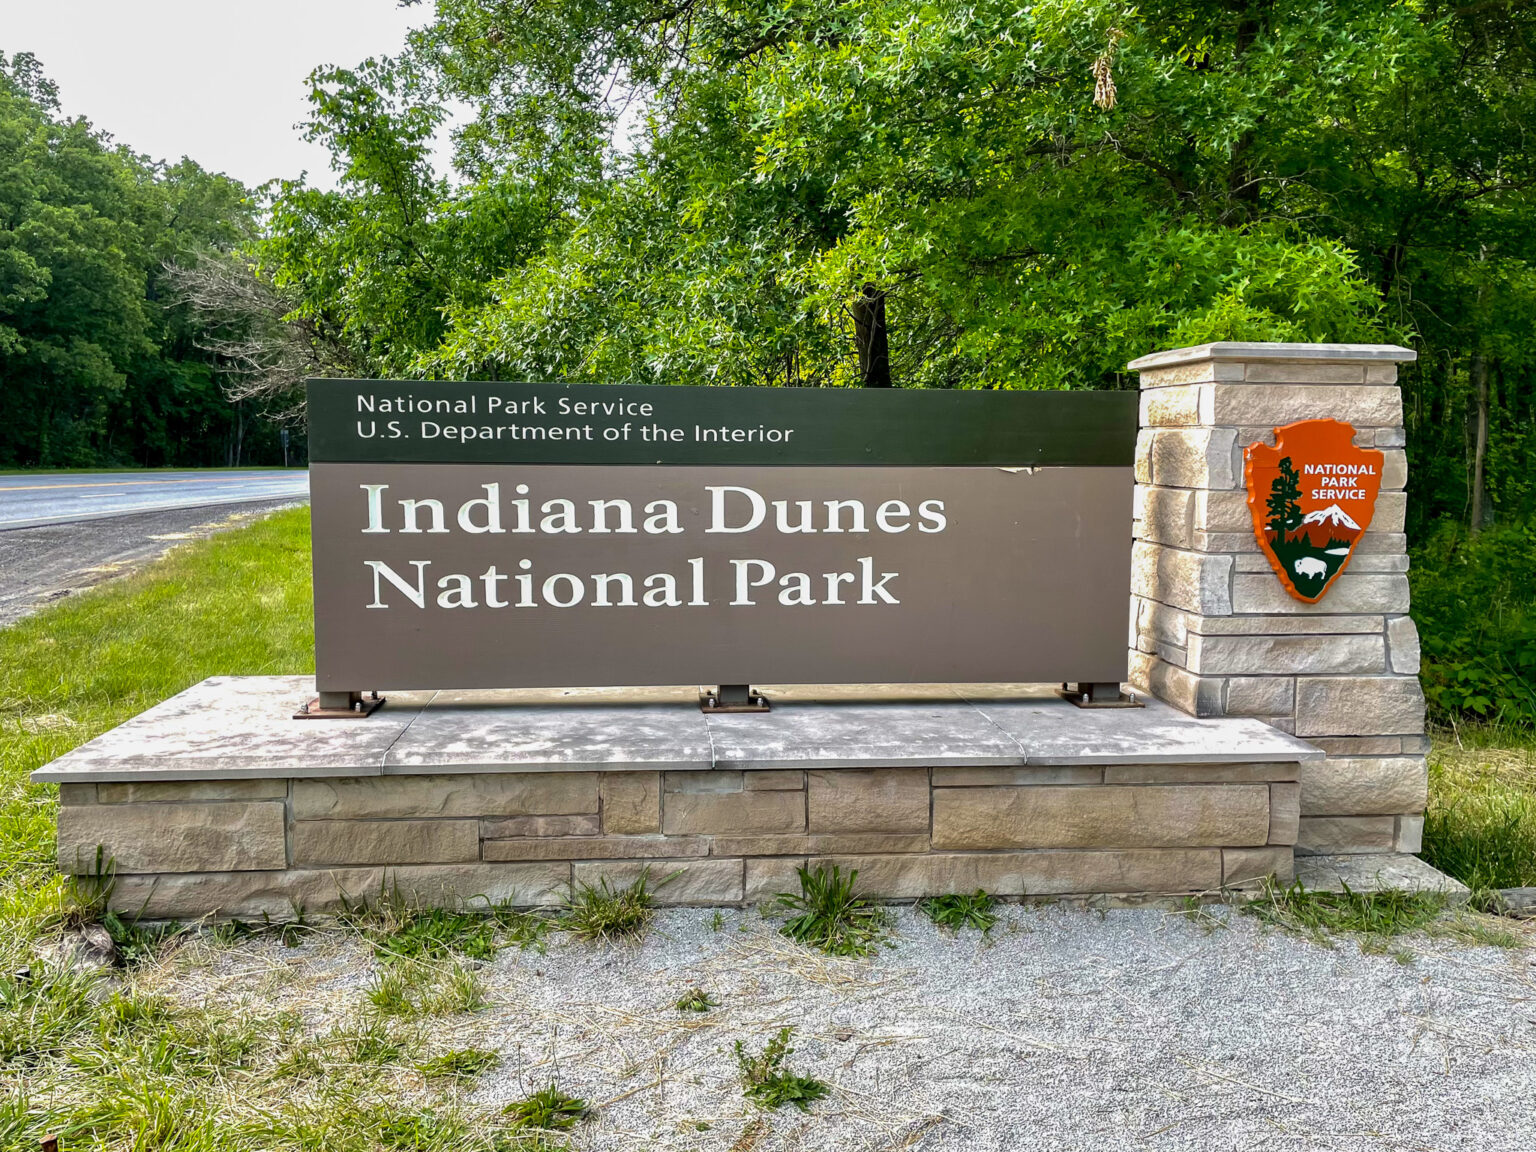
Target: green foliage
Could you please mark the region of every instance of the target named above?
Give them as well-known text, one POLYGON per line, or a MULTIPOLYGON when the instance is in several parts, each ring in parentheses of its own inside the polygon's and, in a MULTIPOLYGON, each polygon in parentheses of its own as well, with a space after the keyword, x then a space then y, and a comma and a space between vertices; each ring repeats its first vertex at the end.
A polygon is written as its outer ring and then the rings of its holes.
POLYGON ((771 1039, 760 1054, 749 1054, 740 1040, 735 1041, 734 1049, 744 1095, 762 1108, 775 1109, 790 1103, 803 1112, 808 1112, 810 1103, 828 1096, 831 1088, 822 1081, 790 1071, 785 1065, 788 1057, 794 1050, 789 1044, 794 1028, 785 1026, 771 1039))
POLYGON ((471 1081, 500 1063, 500 1058, 495 1052, 471 1047, 452 1051, 438 1055, 418 1064, 417 1069, 428 1079, 449 1079, 461 1081, 471 1081))
POLYGON ((695 987, 679 998, 675 1007, 680 1011, 701 1013, 706 1012, 718 1007, 718 1003, 704 990, 695 987))
POLYGON ((644 933, 654 915, 653 899, 648 868, 642 868, 641 872, 628 886, 613 888, 605 876, 597 886, 580 882, 566 901, 558 920, 559 926, 581 939, 596 941, 611 941, 637 938, 644 933))
POLYGON ((986 934, 996 924, 998 917, 994 910, 995 900, 983 890, 979 889, 970 894, 947 894, 918 901, 917 908, 938 926, 957 932, 970 926, 986 934))
POLYGON ((1410 577, 1414 613, 1420 632, 1423 657, 1422 679, 1432 718, 1445 724, 1475 718, 1528 729, 1536 727, 1536 580, 1536 524, 1497 526, 1472 535, 1453 523, 1441 525, 1413 550, 1410 577))
POLYGON ((846 956, 870 955, 886 939, 885 931, 889 918, 885 910, 854 894, 853 887, 858 874, 855 870, 844 876, 835 864, 830 871, 820 866, 813 871, 801 865, 797 870, 801 889, 799 893, 780 893, 775 903, 792 913, 780 930, 785 936, 833 955, 846 956))
POLYGON ((228 251, 253 230, 257 207, 243 186, 185 159, 175 164, 155 163, 112 141, 83 118, 66 118, 35 57, 20 52, 9 60, 0 54, 0 380, 4 380, 6 419, 0 423, 0 466, 224 465, 278 454, 276 428, 252 420, 257 410, 228 402, 222 394, 213 356, 200 347, 207 334, 169 288, 164 264, 199 250, 228 251))
POLYGON ((526 1098, 507 1106, 503 1113, 516 1127, 545 1131, 568 1131, 588 1115, 589 1110, 583 1099, 565 1094, 555 1084, 551 1084, 526 1098))

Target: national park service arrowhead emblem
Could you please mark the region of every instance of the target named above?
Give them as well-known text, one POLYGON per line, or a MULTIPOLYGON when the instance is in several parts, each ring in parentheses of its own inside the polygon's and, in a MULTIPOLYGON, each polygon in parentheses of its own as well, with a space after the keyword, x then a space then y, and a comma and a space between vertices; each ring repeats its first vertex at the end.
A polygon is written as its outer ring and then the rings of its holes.
POLYGON ((1245 449, 1245 473, 1248 502, 1259 546, 1287 591, 1298 600, 1317 603, 1348 564, 1357 545, 1370 524, 1381 483, 1384 453, 1354 446, 1354 427, 1331 418, 1298 422, 1277 429, 1274 448, 1257 442, 1245 449))

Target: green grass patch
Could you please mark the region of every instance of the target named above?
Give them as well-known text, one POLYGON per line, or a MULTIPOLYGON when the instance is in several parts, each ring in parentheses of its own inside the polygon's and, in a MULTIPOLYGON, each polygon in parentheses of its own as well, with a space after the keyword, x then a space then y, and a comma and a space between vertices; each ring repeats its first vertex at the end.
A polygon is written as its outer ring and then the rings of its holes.
POLYGON ((973 928, 987 934, 999 918, 994 911, 995 899, 979 888, 971 894, 948 894, 918 901, 917 908, 938 926, 956 932, 966 928, 973 928))
POLYGON ((471 1081, 500 1063, 500 1058, 495 1052, 472 1047, 444 1053, 417 1064, 417 1068, 427 1079, 450 1079, 460 1081, 471 1081))
POLYGON ((1412 893, 1393 890, 1369 893, 1355 892, 1346 885, 1341 893, 1307 890, 1298 882, 1286 887, 1269 883, 1262 897, 1243 905, 1243 910, 1270 925, 1305 936, 1321 946, 1330 947, 1338 936, 1356 934, 1377 942, 1427 928, 1443 914, 1448 904, 1443 896, 1433 893, 1412 893))
POLYGON ((1536 737, 1527 732, 1476 726, 1447 738, 1437 738, 1429 760, 1429 802, 1425 817, 1423 856, 1428 862, 1472 888, 1474 905, 1487 909, 1493 907, 1492 889, 1536 885, 1536 737))
POLYGON ((792 1072, 787 1066, 787 1060, 794 1050, 789 1044, 794 1028, 784 1026, 766 1045, 761 1053, 749 1053, 741 1041, 736 1041, 734 1047, 743 1094, 764 1109, 775 1109, 788 1104, 807 1112, 811 1103, 828 1095, 831 1089, 825 1082, 792 1072))
POLYGON ((634 940, 643 935, 654 915, 654 899, 647 868, 643 870, 628 886, 614 887, 604 877, 598 886, 579 884, 567 900, 559 917, 558 925, 581 939, 595 941, 634 940))
POLYGON ((446 966, 422 961, 400 961, 383 967, 376 975, 366 994, 368 1001, 381 1016, 410 1018, 466 1014, 477 1011, 486 1005, 483 983, 474 971, 456 962, 446 966))
POLYGON ((884 909, 855 894, 856 869, 844 876, 835 864, 830 870, 820 866, 813 871, 803 866, 797 869, 801 892, 778 894, 776 905, 791 914, 780 929, 781 933, 798 942, 836 956, 863 956, 871 954, 887 940, 888 915, 884 909))

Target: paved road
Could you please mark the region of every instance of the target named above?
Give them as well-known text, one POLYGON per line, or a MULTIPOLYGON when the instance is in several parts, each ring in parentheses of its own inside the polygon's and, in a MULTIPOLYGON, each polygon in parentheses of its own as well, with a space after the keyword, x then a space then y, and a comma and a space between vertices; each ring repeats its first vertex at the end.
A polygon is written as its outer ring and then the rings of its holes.
POLYGON ((0 534, 7 530, 102 519, 126 514, 171 509, 200 508, 251 501, 298 500, 308 498, 307 470, 252 470, 248 471, 45 474, 0 476, 0 534))

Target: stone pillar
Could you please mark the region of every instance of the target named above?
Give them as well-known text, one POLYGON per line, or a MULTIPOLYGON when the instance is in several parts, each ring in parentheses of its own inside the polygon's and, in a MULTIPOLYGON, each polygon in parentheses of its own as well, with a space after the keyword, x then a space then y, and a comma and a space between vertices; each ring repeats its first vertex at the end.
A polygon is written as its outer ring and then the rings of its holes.
POLYGON ((1299 853, 1418 852, 1427 791, 1424 701, 1418 680, 1419 642, 1410 611, 1404 526, 1406 465, 1401 393, 1396 384, 1397 364, 1417 354, 1398 346, 1217 343, 1151 354, 1129 364, 1141 381, 1141 427, 1137 449, 1130 669, 1132 684, 1196 716, 1253 716, 1325 749, 1328 759, 1302 765, 1299 853), (1354 425, 1357 446, 1383 449, 1386 460, 1375 514, 1349 565, 1317 604, 1289 596, 1259 549, 1246 500, 1242 451, 1254 441, 1274 444, 1274 427, 1329 416, 1354 425))

